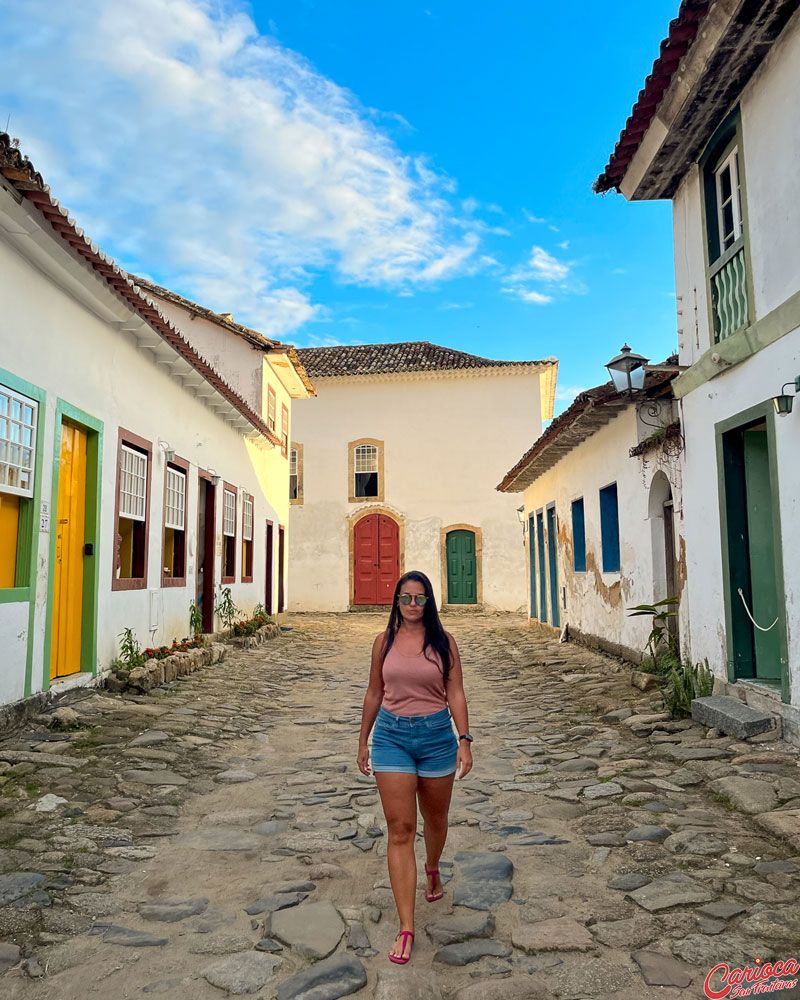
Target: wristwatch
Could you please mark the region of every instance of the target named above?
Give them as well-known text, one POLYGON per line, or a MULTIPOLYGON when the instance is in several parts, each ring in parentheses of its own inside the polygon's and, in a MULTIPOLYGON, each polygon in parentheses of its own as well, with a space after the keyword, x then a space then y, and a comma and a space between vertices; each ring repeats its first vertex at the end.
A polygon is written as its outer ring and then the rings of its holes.
POLYGON ((474 738, 470 733, 459 735, 459 740, 467 740, 471 745, 474 741, 474 738))

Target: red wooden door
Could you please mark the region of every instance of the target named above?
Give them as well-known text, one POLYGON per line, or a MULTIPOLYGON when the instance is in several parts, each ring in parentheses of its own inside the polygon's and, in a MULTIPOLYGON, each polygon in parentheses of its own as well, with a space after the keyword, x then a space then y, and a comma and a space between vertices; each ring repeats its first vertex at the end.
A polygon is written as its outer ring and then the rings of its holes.
POLYGON ((365 605, 391 605, 395 585, 399 575, 399 531, 396 522, 384 515, 374 514, 361 519, 356 525, 354 531, 354 603, 365 605))

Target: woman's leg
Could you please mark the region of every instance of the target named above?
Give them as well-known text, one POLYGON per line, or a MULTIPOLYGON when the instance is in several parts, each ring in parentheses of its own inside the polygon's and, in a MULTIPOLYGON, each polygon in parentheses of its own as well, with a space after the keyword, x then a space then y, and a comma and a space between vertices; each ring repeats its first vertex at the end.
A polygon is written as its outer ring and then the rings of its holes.
MULTIPOLYGON (((438 869, 439 861, 447 838, 449 809, 455 774, 452 773, 443 777, 432 778, 418 777, 418 794, 420 809, 424 823, 424 837, 426 848, 426 864, 428 869, 438 869)), ((437 888, 434 877, 428 876, 428 892, 432 895, 437 888)))
MULTIPOLYGON (((390 880, 397 908, 401 930, 414 931, 414 912, 417 876, 414 846, 417 818, 416 796, 418 779, 416 774, 397 772, 375 772, 376 779, 388 828, 387 858, 390 880)), ((390 954, 400 957, 404 954, 401 938, 390 950, 390 954)), ((405 955, 410 953, 410 941, 406 939, 405 955)))

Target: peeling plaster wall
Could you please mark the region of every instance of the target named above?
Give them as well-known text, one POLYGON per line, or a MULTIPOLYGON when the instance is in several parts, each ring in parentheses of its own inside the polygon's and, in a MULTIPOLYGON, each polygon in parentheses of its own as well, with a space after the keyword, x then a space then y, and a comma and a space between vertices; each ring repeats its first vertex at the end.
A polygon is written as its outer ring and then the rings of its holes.
POLYGON ((419 568, 428 574, 441 603, 440 528, 465 522, 483 528, 483 602, 485 607, 521 611, 525 592, 525 559, 516 507, 520 504, 519 494, 499 494, 494 487, 541 433, 539 374, 471 376, 363 382, 314 379, 318 397, 294 402, 292 440, 303 445, 304 503, 291 506, 290 565, 290 610, 344 611, 350 604, 348 516, 372 505, 348 503, 348 442, 367 436, 384 442, 385 505, 405 524, 405 569, 419 568))
MULTIPOLYGON (((530 486, 524 493, 526 520, 555 500, 557 517, 557 566, 560 621, 584 635, 637 652, 643 649, 652 624, 650 617, 628 617, 626 609, 675 595, 667 595, 663 567, 663 521, 655 525, 649 515, 650 487, 659 468, 656 451, 633 459, 628 450, 639 441, 639 423, 635 409, 632 405, 562 458, 530 486), (616 482, 618 490, 620 538, 620 573, 602 573, 602 561, 599 489, 616 482), (575 572, 573 558, 572 501, 583 497, 584 503, 587 572, 575 572), (563 600, 562 587, 566 592, 566 607, 563 600)), ((675 509, 676 560, 680 554, 681 516, 680 470, 677 459, 660 466, 670 481, 675 509)), ((547 544, 547 525, 545 516, 545 548, 547 544)), ((552 618, 548 602, 548 621, 552 618)))

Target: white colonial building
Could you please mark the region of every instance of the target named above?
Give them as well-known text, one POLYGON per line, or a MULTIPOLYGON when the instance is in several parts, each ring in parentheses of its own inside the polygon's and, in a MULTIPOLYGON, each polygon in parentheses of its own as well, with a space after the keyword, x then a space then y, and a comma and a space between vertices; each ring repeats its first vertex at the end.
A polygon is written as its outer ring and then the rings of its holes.
POLYGON ((251 344, 224 370, 208 360, 214 336, 231 344, 231 356, 244 341, 227 320, 193 316, 190 307, 151 297, 94 245, 51 196, 41 177, 4 133, 0 133, 0 295, 4 316, 0 331, 0 706, 58 686, 92 682, 118 654, 120 632, 131 627, 144 648, 188 635, 190 602, 200 604, 206 632, 214 630, 217 586, 230 587, 235 603, 247 613, 259 602, 275 613, 285 610, 291 400, 312 391, 293 352, 272 340, 251 344))
POLYGON ((673 201, 676 284, 681 364, 687 368, 672 386, 680 402, 686 443, 683 490, 688 602, 688 649, 693 660, 707 659, 724 689, 783 716, 785 734, 800 742, 800 404, 786 412, 800 385, 800 18, 797 2, 766 0, 758 5, 741 1, 705 3, 684 1, 612 157, 595 186, 600 191, 616 188, 629 200, 669 198, 673 201))
POLYGON ((341 611, 389 604, 399 575, 412 568, 430 576, 439 604, 464 608, 520 609, 525 577, 525 559, 515 499, 497 493, 492 485, 552 415, 557 371, 556 361, 498 362, 424 342, 299 349, 300 359, 317 389, 317 397, 296 406, 292 440, 292 490, 290 558, 290 610, 341 611))
POLYGON ((643 391, 632 395, 618 392, 611 383, 582 392, 506 474, 498 489, 506 493, 524 492, 528 580, 528 605, 531 622, 550 630, 568 630, 569 637, 638 663, 653 622, 649 617, 630 617, 633 606, 675 598, 678 602, 669 624, 678 640, 681 621, 686 621, 684 548, 682 536, 681 481, 682 436, 670 389, 675 367, 648 374, 643 391))

